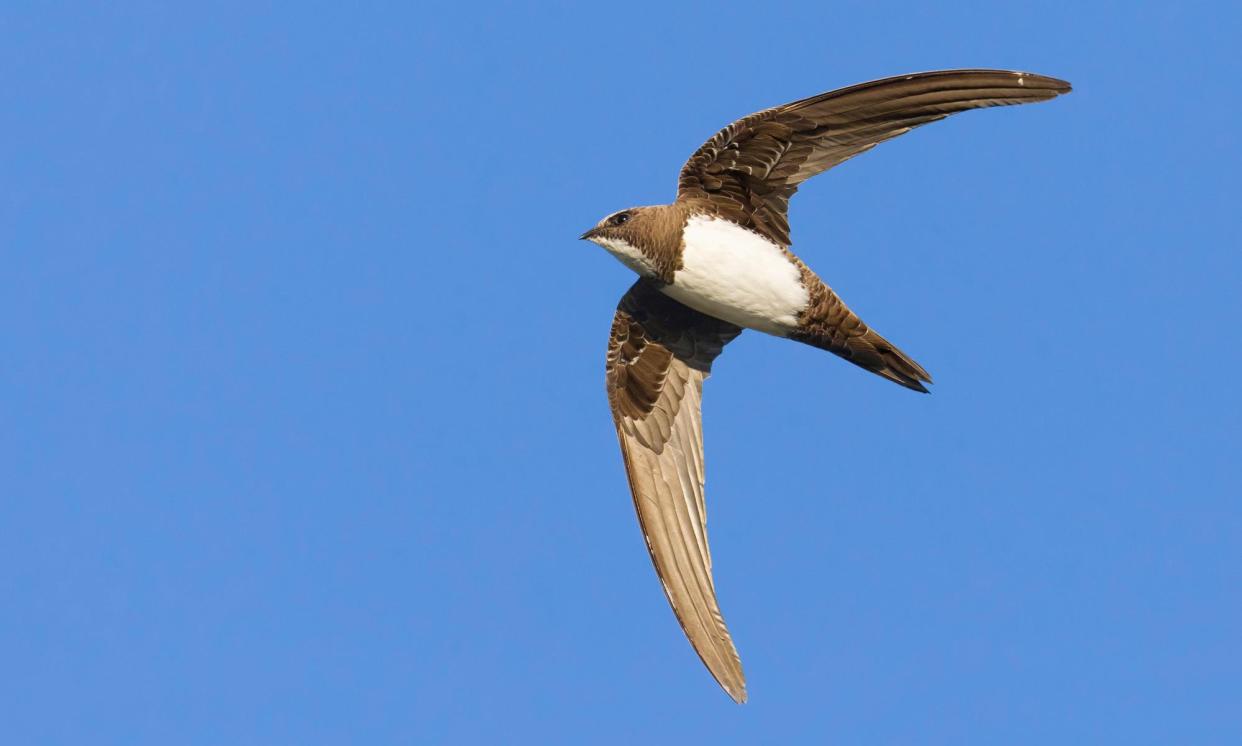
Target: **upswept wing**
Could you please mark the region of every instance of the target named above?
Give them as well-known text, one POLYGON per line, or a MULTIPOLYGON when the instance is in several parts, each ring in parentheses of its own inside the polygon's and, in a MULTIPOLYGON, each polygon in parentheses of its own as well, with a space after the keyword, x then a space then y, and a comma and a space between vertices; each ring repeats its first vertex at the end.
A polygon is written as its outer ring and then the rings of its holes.
POLYGON ((911 129, 969 109, 1045 101, 1072 90, 1069 82, 1030 73, 995 70, 948 70, 900 76, 859 84, 761 111, 732 123, 710 139, 693 154, 680 172, 678 201, 703 201, 713 210, 786 246, 790 244, 787 214, 788 201, 804 181, 911 129))

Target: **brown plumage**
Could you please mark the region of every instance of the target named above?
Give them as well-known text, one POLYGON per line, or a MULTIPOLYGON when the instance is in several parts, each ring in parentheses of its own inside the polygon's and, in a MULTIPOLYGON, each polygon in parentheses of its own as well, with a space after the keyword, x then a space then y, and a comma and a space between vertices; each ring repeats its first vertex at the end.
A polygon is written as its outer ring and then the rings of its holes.
POLYGON ((924 393, 928 391, 923 383, 932 383, 931 375, 916 362, 869 327, 821 280, 798 259, 798 264, 803 276, 803 284, 809 291, 810 300, 799 321, 799 328, 789 334, 788 338, 831 352, 862 368, 908 388, 924 393))
POLYGON ((712 362, 727 343, 742 331, 739 327, 699 313, 661 294, 655 282, 641 278, 621 300, 614 318, 607 355, 607 389, 633 499, 646 543, 670 604, 700 658, 729 695, 740 702, 745 700, 745 683, 740 662, 715 598, 707 539, 700 404, 702 383, 709 375, 712 362))
POLYGON ((701 146, 683 167, 674 204, 633 208, 612 214, 582 236, 606 248, 643 277, 622 298, 613 320, 606 365, 608 396, 639 521, 654 565, 676 616, 700 658, 729 695, 741 703, 747 696, 739 658, 717 604, 707 541, 700 403, 702 385, 722 348, 743 330, 726 301, 735 297, 746 301, 750 320, 758 307, 775 309, 758 328, 829 351, 902 386, 924 392, 931 378, 927 371, 870 328, 790 249, 787 203, 803 181, 910 129, 968 109, 1042 101, 1070 91, 1069 83, 1040 75, 994 70, 963 70, 923 73, 864 83, 758 112, 729 125, 701 146), (728 251, 757 252, 751 273, 722 269, 713 277, 714 264, 687 268, 687 233, 694 220, 724 219, 743 236, 758 236, 766 241, 730 238, 737 245, 711 256, 735 263, 728 251), (797 300, 796 318, 786 320, 790 299, 797 300), (690 306, 670 298, 676 292, 690 306))
POLYGON ((677 201, 695 203, 765 235, 781 245, 790 245, 787 203, 802 182, 911 129, 969 109, 1043 101, 1071 91, 1069 82, 1029 73, 993 70, 951 70, 892 77, 835 90, 752 114, 725 127, 692 154, 680 173, 677 201))

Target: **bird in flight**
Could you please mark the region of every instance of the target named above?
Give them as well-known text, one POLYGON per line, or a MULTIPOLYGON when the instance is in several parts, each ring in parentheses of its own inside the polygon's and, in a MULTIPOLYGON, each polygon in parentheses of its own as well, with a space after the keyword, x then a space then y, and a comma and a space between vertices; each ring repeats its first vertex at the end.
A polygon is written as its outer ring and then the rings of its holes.
POLYGON ((607 392, 636 511, 654 565, 674 613, 697 654, 723 689, 738 703, 746 701, 746 685, 739 658, 716 599, 706 529, 703 444, 700 417, 702 384, 723 347, 747 328, 787 338, 828 351, 906 388, 924 392, 932 377, 919 364, 869 327, 790 248, 787 204, 802 182, 911 129, 969 109, 1045 101, 1072 90, 1068 82, 1030 73, 995 70, 947 70, 892 77, 836 90, 755 113, 725 127, 694 152, 679 174, 677 200, 667 205, 632 207, 609 215, 580 237, 600 245, 641 277, 618 302, 605 361, 607 392))

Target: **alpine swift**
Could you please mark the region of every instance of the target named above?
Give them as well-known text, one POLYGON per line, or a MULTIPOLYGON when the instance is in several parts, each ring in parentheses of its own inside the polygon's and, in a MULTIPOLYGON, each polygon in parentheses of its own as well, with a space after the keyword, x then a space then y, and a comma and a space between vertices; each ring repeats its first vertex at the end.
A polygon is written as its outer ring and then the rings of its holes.
POLYGON ((673 611, 699 657, 726 692, 739 704, 747 699, 741 663, 716 600, 706 533, 703 450, 700 413, 702 384, 723 347, 747 328, 815 346, 909 389, 925 392, 931 377, 925 369, 869 327, 790 248, 787 204, 802 182, 911 129, 969 109, 1045 101, 1072 90, 1066 81, 1029 73, 994 70, 948 70, 893 77, 844 88, 761 111, 729 124, 694 152, 679 174, 677 198, 672 204, 629 208, 609 215, 580 237, 600 245, 641 277, 621 299, 615 313, 606 358, 607 393, 639 522, 655 567, 673 611))

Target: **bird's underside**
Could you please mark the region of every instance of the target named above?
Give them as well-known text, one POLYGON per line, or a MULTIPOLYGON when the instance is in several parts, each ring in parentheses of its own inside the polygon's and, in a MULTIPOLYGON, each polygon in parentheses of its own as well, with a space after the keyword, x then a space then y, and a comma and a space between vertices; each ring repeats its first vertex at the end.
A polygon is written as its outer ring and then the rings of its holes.
MULTIPOLYGON (((681 172, 675 212, 727 220, 770 241, 797 266, 807 300, 786 337, 829 350, 868 370, 904 386, 922 391, 931 378, 923 368, 867 326, 789 250, 788 201, 801 182, 908 130, 968 109, 1046 100, 1071 90, 1067 82, 1028 73, 982 70, 928 72, 866 83, 759 112, 727 126, 694 153, 681 172)), ((650 272, 631 287, 618 304, 611 331, 606 368, 608 397, 637 514, 653 562, 675 614, 698 655, 726 692, 738 703, 746 700, 746 686, 738 655, 717 604, 706 532, 703 444, 700 415, 702 385, 722 348, 742 331, 742 326, 693 308, 674 299, 677 264, 685 258, 672 254, 666 263, 657 251, 637 261, 650 272)))

